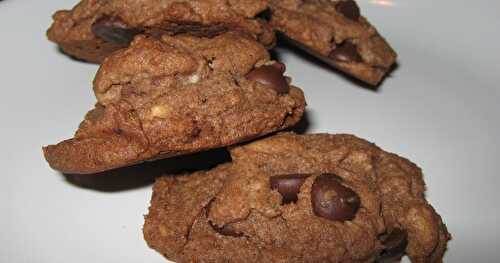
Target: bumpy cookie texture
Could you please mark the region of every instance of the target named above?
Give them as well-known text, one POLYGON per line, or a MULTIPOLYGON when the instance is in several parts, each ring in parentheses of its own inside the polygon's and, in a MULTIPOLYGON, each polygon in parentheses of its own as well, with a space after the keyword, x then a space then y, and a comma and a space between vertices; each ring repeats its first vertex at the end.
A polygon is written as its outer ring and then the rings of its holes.
POLYGON ((304 111, 305 101, 302 91, 290 85, 290 79, 284 76, 284 64, 269 60, 269 54, 263 46, 249 37, 238 33, 228 32, 212 38, 203 38, 186 35, 155 37, 137 36, 129 48, 122 50, 107 58, 100 68, 94 81, 94 89, 98 102, 93 110, 88 113, 73 138, 44 148, 45 158, 54 169, 67 173, 93 173, 129 165, 147 160, 163 158, 230 145, 290 127, 299 121, 304 111))
POLYGON ((272 11, 270 23, 272 27, 281 32, 294 44, 321 60, 346 73, 371 85, 377 85, 390 70, 396 59, 396 53, 370 23, 360 15, 360 11, 356 3, 351 0, 271 0, 270 6, 272 11))
POLYGON ((207 171, 203 171, 184 176, 167 176, 158 178, 155 184, 149 212, 145 219, 144 236, 149 246, 156 250, 168 259, 179 262, 397 262, 405 253, 413 262, 441 262, 450 236, 440 217, 424 198, 424 184, 420 169, 408 160, 382 150, 375 145, 351 135, 298 135, 291 133, 281 133, 243 146, 235 147, 231 150, 232 162, 207 171))
POLYGON ((227 0, 192 0, 188 1, 174 0, 83 0, 71 10, 65 10, 57 11, 53 16, 54 21, 47 33, 49 39, 59 45, 66 53, 78 58, 92 62, 99 63, 107 56, 114 51, 128 46, 134 35, 148 30, 169 32, 173 34, 187 32, 197 35, 209 36, 229 30, 246 32, 265 45, 270 47, 274 42, 274 34, 265 21, 257 17, 262 12, 268 8, 268 0, 243 1, 227 0))

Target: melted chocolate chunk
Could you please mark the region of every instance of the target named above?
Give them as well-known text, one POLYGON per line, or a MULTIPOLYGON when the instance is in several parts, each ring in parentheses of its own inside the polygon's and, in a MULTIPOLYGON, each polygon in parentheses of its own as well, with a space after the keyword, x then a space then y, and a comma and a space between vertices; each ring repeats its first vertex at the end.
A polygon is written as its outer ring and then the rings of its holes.
POLYGON ((103 16, 95 21, 92 25, 91 29, 94 34, 98 37, 107 42, 126 46, 132 41, 135 35, 139 34, 142 30, 131 28, 128 27, 120 18, 107 16, 103 16))
POLYGON ((288 93, 290 88, 287 81, 283 75, 284 67, 271 65, 265 65, 254 69, 247 74, 246 78, 252 81, 255 81, 272 88, 279 94, 283 94, 288 93))
POLYGON ((345 42, 338 46, 333 50, 330 52, 329 57, 337 61, 342 62, 362 62, 362 59, 357 50, 356 46, 350 42, 349 41, 345 41, 345 42))
POLYGON ((352 0, 348 0, 346 1, 340 1, 335 7, 337 11, 349 19, 357 21, 359 19, 360 15, 360 10, 357 4, 352 0))
POLYGON ((313 211, 316 215, 331 220, 340 221, 353 220, 360 205, 360 198, 353 190, 341 184, 341 180, 338 176, 331 174, 322 174, 316 178, 312 186, 311 193, 311 198, 313 211))
POLYGON ((225 236, 238 237, 244 236, 243 235, 242 233, 238 233, 230 224, 227 224, 221 227, 219 227, 211 222, 209 221, 210 226, 218 233, 225 236))
POLYGON ((286 203, 296 202, 298 198, 297 195, 299 192, 301 187, 305 180, 309 175, 303 174, 290 174, 286 175, 280 175, 271 177, 270 180, 271 188, 278 191, 282 197, 282 204, 288 204, 286 203))

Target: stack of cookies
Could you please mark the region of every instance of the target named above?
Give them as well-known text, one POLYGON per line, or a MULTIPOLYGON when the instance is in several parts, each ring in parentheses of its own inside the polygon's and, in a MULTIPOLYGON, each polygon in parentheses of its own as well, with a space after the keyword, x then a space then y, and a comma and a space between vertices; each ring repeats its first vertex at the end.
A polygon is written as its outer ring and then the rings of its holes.
POLYGON ((93 174, 140 163, 224 147, 228 147, 232 160, 210 170, 178 175, 166 175, 155 180, 150 208, 143 229, 145 239, 149 246, 171 260, 181 262, 393 262, 407 254, 412 262, 441 262, 450 235, 440 217, 424 198, 425 186, 420 169, 411 162, 352 135, 307 134, 303 135, 281 131, 292 127, 302 119, 306 104, 304 94, 285 73, 285 65, 270 58, 269 50, 276 45, 276 33, 286 40, 344 73, 371 85, 378 85, 395 63, 396 53, 361 14, 353 0, 83 0, 73 10, 57 11, 47 36, 67 54, 79 59, 101 64, 93 82, 97 103, 85 116, 73 138, 43 148, 45 158, 53 169, 70 174, 93 174))

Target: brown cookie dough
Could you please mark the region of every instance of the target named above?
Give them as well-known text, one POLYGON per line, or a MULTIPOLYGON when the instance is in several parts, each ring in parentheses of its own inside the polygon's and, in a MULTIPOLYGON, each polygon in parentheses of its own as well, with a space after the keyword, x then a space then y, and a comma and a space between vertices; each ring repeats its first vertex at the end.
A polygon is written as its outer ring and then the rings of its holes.
POLYGON ((190 35, 164 36, 160 39, 155 37, 137 36, 128 49, 121 50, 108 57, 101 66, 94 81, 94 88, 98 101, 95 108, 88 113, 73 138, 44 148, 44 154, 51 167, 65 173, 94 173, 149 160, 163 158, 230 145, 265 135, 292 126, 300 120, 305 107, 305 99, 301 90, 289 84, 291 80, 283 75, 285 69, 283 64, 270 60, 267 50, 252 38, 239 33, 229 32, 211 38, 197 37, 190 35))
POLYGON ((352 0, 271 0, 270 6, 272 11, 270 24, 275 29, 281 32, 295 45, 330 65, 360 80, 372 85, 377 85, 390 70, 396 59, 396 53, 370 23, 362 16, 356 3, 352 0))
POLYGON ((187 1, 171 0, 83 0, 71 10, 65 10, 57 11, 53 16, 54 21, 47 33, 49 39, 59 45, 64 52, 77 58, 96 63, 100 63, 107 56, 114 51, 128 46, 134 35, 146 31, 165 31, 173 34, 187 32, 197 35, 208 36, 220 33, 229 30, 245 32, 252 36, 266 46, 271 46, 274 42, 274 34, 265 21, 257 16, 268 8, 268 0, 191 0, 187 1))
POLYGON ((143 232, 148 245, 169 259, 178 262, 390 262, 399 261, 404 254, 408 255, 412 262, 441 262, 450 235, 440 217, 424 198, 425 187, 421 171, 416 165, 401 157, 384 151, 375 145, 351 135, 330 135, 326 134, 298 135, 291 133, 280 134, 230 149, 233 162, 221 165, 213 169, 182 176, 166 176, 158 178, 154 186, 149 213, 146 217, 143 232))

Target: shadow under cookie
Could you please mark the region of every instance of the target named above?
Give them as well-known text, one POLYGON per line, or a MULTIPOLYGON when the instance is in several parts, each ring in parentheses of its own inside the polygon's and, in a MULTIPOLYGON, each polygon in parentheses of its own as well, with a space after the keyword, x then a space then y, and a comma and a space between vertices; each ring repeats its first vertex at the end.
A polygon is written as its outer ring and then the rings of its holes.
POLYGON ((306 110, 305 110, 303 115, 301 119, 298 123, 291 127, 285 130, 286 131, 292 131, 298 134, 305 134, 309 132, 313 123, 311 122, 310 111, 306 110))
POLYGON ((121 168, 99 173, 83 175, 79 174, 61 174, 67 182, 77 187, 89 189, 104 192, 117 192, 135 189, 151 185, 157 177, 170 174, 178 174, 184 172, 190 172, 198 170, 203 170, 212 168, 217 165, 231 161, 229 154, 224 147, 207 151, 189 155, 142 163, 133 166, 121 168))

